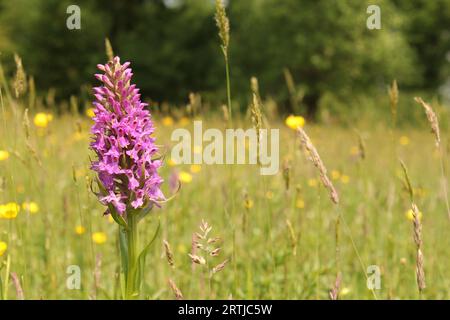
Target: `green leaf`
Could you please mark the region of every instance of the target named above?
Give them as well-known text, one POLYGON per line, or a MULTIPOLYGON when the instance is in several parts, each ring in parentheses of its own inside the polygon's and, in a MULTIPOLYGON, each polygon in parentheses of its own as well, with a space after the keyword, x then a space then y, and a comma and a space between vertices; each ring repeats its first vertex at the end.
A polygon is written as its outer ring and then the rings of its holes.
POLYGON ((125 228, 125 229, 129 227, 128 226, 126 222, 122 216, 116 212, 116 211, 113 205, 109 204, 108 205, 109 211, 114 220, 115 221, 121 226, 125 228))
POLYGON ((160 220, 158 218, 158 225, 154 235, 150 242, 146 245, 139 255, 137 264, 136 266, 137 270, 134 272, 137 272, 135 280, 136 280, 136 284, 135 288, 140 288, 140 287, 142 283, 142 279, 144 272, 146 257, 147 254, 150 248, 156 239, 159 233, 161 224, 160 220))
POLYGON ((128 246, 127 233, 127 229, 121 226, 119 226, 119 245, 121 261, 122 270, 121 271, 125 274, 127 274, 128 268, 128 246))
POLYGON ((122 272, 121 272, 119 276, 120 278, 120 285, 122 297, 124 300, 126 296, 126 274, 122 272))
POLYGON ((140 210, 137 215, 137 220, 138 222, 142 220, 148 213, 152 210, 153 206, 153 204, 151 204, 146 207, 140 210))

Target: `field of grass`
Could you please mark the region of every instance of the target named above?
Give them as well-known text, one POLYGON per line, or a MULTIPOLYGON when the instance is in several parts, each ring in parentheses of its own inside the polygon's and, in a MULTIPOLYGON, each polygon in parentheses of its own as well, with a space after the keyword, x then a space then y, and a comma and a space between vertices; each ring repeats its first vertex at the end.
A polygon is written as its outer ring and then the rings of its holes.
MULTIPOLYGON (((230 165, 173 165, 170 159, 171 133, 177 127, 191 128, 194 118, 186 116, 181 119, 158 113, 154 115, 157 142, 167 153, 160 175, 164 178, 163 191, 168 197, 174 192, 173 181, 179 178, 183 184, 174 199, 153 210, 140 227, 142 243, 147 242, 154 236, 159 220, 161 228, 146 260, 143 297, 151 299, 174 299, 169 279, 177 286, 185 299, 328 299, 338 273, 343 274, 339 289, 341 299, 417 299, 419 295, 416 279, 416 248, 412 215, 407 213, 411 205, 399 159, 407 166, 414 193, 414 200, 421 212, 424 264, 426 283, 422 298, 449 299, 450 277, 446 252, 450 244, 447 232, 450 224, 445 202, 440 156, 428 127, 392 129, 391 123, 354 123, 355 130, 338 124, 326 125, 306 124, 304 128, 311 138, 328 169, 328 173, 340 196, 340 205, 334 205, 320 182, 318 173, 300 147, 297 134, 278 117, 268 121, 271 127, 280 129, 280 171, 274 176, 260 176, 258 166, 234 165, 230 176, 230 165), (221 237, 214 245, 222 248, 217 256, 207 256, 205 265, 193 264, 188 254, 192 252, 192 239, 204 219, 212 227, 209 237, 221 237), (372 264, 381 270, 381 289, 372 291, 367 288, 367 268, 372 264), (210 271, 224 261, 229 261, 222 270, 210 276, 210 271), (170 245, 169 260, 164 242, 170 245)), ((90 170, 89 131, 92 121, 88 115, 31 109, 25 117, 26 100, 8 99, 2 88, 0 139, 0 203, 3 209, 0 224, 0 271, 2 299, 101 299, 120 298, 117 224, 109 216, 103 216, 104 209, 89 187, 95 176, 90 170), (81 288, 69 289, 73 270, 70 266, 78 266, 81 273, 81 288), (41 119, 35 117, 40 111, 51 114, 41 119)), ((204 116, 195 116, 211 127, 224 129, 226 125, 220 114, 204 116)), ((251 128, 251 119, 235 115, 235 127, 251 128)), ((441 132, 445 154, 448 144, 448 132, 441 132)), ((411 100, 411 108, 422 108, 411 100)))

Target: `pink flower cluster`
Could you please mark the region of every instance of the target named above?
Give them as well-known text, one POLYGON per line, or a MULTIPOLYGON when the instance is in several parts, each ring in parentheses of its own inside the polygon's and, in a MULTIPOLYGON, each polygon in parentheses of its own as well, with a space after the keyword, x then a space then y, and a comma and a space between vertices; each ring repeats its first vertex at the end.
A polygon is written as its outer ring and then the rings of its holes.
POLYGON ((105 65, 96 66, 104 73, 94 75, 103 85, 94 88, 94 124, 91 129, 94 139, 90 146, 95 152, 99 160, 92 162, 92 169, 96 172, 104 190, 99 197, 101 203, 114 208, 122 215, 130 208, 137 209, 158 203, 164 196, 160 189, 162 180, 158 173, 158 169, 162 164, 160 160, 155 160, 158 150, 153 137, 154 128, 149 111, 144 108, 148 105, 141 102, 139 90, 135 85, 130 83, 133 74, 128 62, 121 64, 120 57, 116 57, 105 65))

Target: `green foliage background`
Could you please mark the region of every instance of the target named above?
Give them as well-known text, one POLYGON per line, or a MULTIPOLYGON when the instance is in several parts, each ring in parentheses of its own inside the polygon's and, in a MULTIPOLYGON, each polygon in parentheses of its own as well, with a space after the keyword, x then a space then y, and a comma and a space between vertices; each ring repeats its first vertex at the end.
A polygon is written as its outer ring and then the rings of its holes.
MULTIPOLYGON (((229 1, 228 12, 231 22, 231 58, 233 99, 243 107, 248 96, 250 76, 258 76, 263 94, 274 97, 287 112, 293 112, 283 74, 285 68, 290 70, 298 88, 304 95, 304 113, 314 114, 322 98, 330 92, 340 100, 344 100, 356 93, 372 94, 377 91, 385 93, 386 87, 395 77, 403 90, 426 90, 433 92, 449 78, 449 63, 446 56, 450 50, 450 0, 418 0, 372 1, 350 0, 340 1, 318 0, 247 0, 243 1, 229 1), (365 23, 369 15, 366 11, 369 4, 378 4, 381 9, 382 30, 368 30, 365 23)), ((94 81, 95 64, 104 62, 104 38, 109 37, 117 54, 133 63, 135 78, 145 96, 159 102, 164 101, 176 104, 186 101, 189 91, 201 92, 212 103, 223 102, 224 90, 223 64, 214 19, 214 0, 184 0, 172 1, 150 0, 107 1, 103 0, 0 0, 0 45, 1 59, 11 74, 14 69, 12 55, 15 51, 21 56, 26 70, 35 77, 39 90, 55 87, 58 99, 66 99, 72 94, 77 94, 94 81), (75 4, 81 7, 81 30, 66 29, 67 6, 75 4)))

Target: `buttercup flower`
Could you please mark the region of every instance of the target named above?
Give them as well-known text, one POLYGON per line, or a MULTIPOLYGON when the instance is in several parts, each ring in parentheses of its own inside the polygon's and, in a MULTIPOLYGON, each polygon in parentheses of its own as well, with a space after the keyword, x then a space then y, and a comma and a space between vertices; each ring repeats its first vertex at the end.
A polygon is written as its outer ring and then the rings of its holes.
POLYGON ((4 205, 0 205, 0 218, 7 219, 12 219, 16 218, 20 210, 20 206, 17 204, 13 202, 11 202, 4 205))
POLYGON ((179 173, 178 178, 180 181, 184 183, 188 183, 192 182, 192 175, 190 173, 183 171, 179 173))
POLYGON ((194 164, 190 166, 190 169, 191 173, 199 173, 201 170, 201 166, 199 165, 194 164))
POLYGON ((6 252, 7 248, 8 247, 6 242, 0 241, 0 257, 6 252))
POLYGON ((340 179, 343 184, 348 184, 350 181, 350 177, 347 175, 343 174, 342 176, 341 174, 341 179, 340 179))
POLYGON ((106 234, 103 232, 96 232, 92 234, 92 239, 94 243, 99 244, 104 244, 106 242, 107 238, 106 234))
POLYGON ((410 141, 410 139, 406 136, 401 136, 399 139, 399 141, 400 145, 405 146, 409 145, 410 141))
POLYGON ((108 206, 107 214, 114 210, 120 215, 124 215, 127 209, 133 209, 148 208, 164 199, 160 187, 162 180, 157 171, 162 164, 160 160, 154 159, 158 151, 153 136, 154 128, 149 111, 144 108, 148 105, 141 102, 139 91, 134 84, 130 83, 133 74, 128 61, 121 65, 119 57, 115 57, 111 62, 96 67, 104 73, 94 75, 104 85, 94 88, 94 124, 91 131, 95 138, 90 147, 96 152, 98 160, 92 162, 92 169, 97 172, 101 191, 98 195, 101 203, 108 206))
POLYGON ((29 213, 34 214, 38 212, 39 210, 39 206, 36 202, 32 202, 33 201, 29 202, 24 202, 22 205, 22 209, 29 212, 29 213))
POLYGON ((3 161, 8 159, 9 157, 9 152, 4 150, 0 150, 0 161, 3 161))
POLYGON ((85 113, 87 117, 92 118, 95 116, 94 110, 93 108, 90 108, 86 109, 85 113))
POLYGON ((331 172, 331 176, 333 180, 337 180, 341 178, 341 173, 337 170, 332 170, 331 172))
POLYGON ((53 115, 44 113, 40 112, 42 113, 37 113, 34 118, 33 121, 36 127, 42 128, 46 128, 48 125, 53 119, 53 115))
POLYGON ((174 121, 172 117, 168 116, 164 117, 162 120, 162 124, 165 126, 172 126, 174 123, 174 121))
POLYGON ((288 127, 295 130, 299 127, 303 127, 305 124, 305 119, 301 116, 297 116, 291 115, 286 118, 285 123, 288 127))
POLYGON ((80 225, 77 225, 75 228, 75 232, 77 235, 81 235, 85 233, 86 230, 84 226, 80 225))

